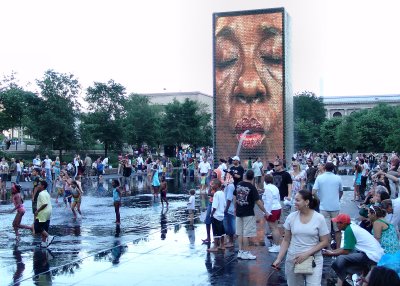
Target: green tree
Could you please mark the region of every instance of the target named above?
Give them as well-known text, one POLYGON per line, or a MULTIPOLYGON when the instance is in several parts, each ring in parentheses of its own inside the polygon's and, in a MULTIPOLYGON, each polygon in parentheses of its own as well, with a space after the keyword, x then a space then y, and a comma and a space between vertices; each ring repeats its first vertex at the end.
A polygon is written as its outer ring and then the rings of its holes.
POLYGON ((294 97, 294 132, 295 146, 296 150, 304 149, 315 150, 319 149, 320 141, 320 126, 325 120, 325 112, 324 105, 321 98, 316 97, 314 93, 307 91, 299 93, 294 97))
POLYGON ((345 151, 350 152, 354 152, 359 149, 360 141, 360 135, 357 129, 356 120, 356 113, 351 114, 353 115, 347 116, 342 118, 340 125, 335 128, 337 128, 336 133, 336 141, 337 145, 342 146, 345 151))
POLYGON ((125 111, 124 107, 126 98, 125 97, 125 87, 111 79, 106 83, 95 82, 93 86, 88 88, 85 99, 89 105, 88 107, 89 113, 84 117, 85 121, 82 123, 88 125, 87 128, 93 132, 93 138, 104 144, 105 156, 107 157, 109 148, 121 148, 123 140, 123 120, 125 115, 125 111))
POLYGON ((324 150, 334 152, 342 152, 344 151, 337 139, 337 127, 341 124, 342 118, 332 118, 323 122, 320 128, 320 141, 322 145, 324 150))
POLYGON ((126 116, 124 122, 125 137, 127 142, 139 147, 145 143, 150 146, 154 146, 160 143, 161 139, 160 126, 160 112, 158 106, 150 105, 148 97, 135 94, 131 94, 125 103, 126 116))
POLYGON ((71 150, 76 144, 77 134, 76 129, 80 106, 78 100, 78 95, 81 89, 78 80, 71 74, 66 74, 58 73, 52 70, 47 70, 42 79, 35 81, 41 90, 40 96, 34 97, 30 97, 28 110, 30 119, 27 122, 27 131, 35 138, 41 141, 42 146, 54 149, 59 151, 60 158, 63 150, 71 150))
MULTIPOLYGON (((31 92, 23 90, 22 88, 15 85, 11 86, 11 87, 0 92, 0 106, 3 108, 0 112, 0 130, 4 130, 18 128, 22 130, 24 122, 24 117, 29 115, 27 112, 30 98, 37 96, 31 92)), ((13 133, 11 137, 14 137, 13 133)))
POLYGON ((165 107, 165 113, 162 119, 161 126, 163 133, 163 143, 170 145, 174 145, 178 146, 184 143, 196 146, 209 144, 211 142, 212 130, 210 124, 211 115, 206 111, 205 106, 196 101, 185 98, 185 102, 181 103, 175 99, 165 107))

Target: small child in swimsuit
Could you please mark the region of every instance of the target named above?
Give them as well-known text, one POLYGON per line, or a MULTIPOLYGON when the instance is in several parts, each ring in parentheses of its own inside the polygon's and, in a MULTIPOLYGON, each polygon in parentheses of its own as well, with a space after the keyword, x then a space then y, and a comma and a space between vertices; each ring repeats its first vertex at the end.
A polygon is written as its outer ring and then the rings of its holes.
POLYGON ((163 203, 166 202, 167 208, 169 204, 167 198, 167 183, 164 176, 162 176, 161 179, 160 187, 161 199, 162 206, 163 208, 163 203))
POLYGON ((17 210, 17 212, 12 224, 16 235, 16 240, 19 241, 20 239, 18 228, 27 229, 33 231, 33 227, 25 225, 21 225, 22 218, 25 213, 25 208, 23 204, 23 200, 20 194, 21 188, 21 186, 14 183, 13 182, 12 191, 12 200, 14 205, 14 209, 9 212, 11 213, 17 210))

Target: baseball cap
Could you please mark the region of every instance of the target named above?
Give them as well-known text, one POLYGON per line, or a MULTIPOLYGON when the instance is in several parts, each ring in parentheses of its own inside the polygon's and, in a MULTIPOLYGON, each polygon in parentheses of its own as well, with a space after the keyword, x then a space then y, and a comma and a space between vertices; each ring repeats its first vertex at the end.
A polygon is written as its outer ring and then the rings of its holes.
POLYGON ((237 156, 235 156, 231 159, 234 160, 240 161, 240 158, 237 156))
POLYGON ((339 215, 331 220, 336 223, 350 224, 351 222, 350 216, 346 214, 339 214, 339 215))

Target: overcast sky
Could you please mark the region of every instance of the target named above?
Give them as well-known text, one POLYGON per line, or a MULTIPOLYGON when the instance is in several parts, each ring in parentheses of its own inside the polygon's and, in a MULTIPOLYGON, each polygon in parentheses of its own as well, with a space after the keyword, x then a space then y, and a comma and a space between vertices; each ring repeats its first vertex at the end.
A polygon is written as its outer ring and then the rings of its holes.
POLYGON ((284 7, 291 18, 292 76, 293 92, 308 90, 320 95, 349 95, 400 94, 400 84, 397 70, 400 65, 400 39, 399 35, 400 21, 400 2, 384 0, 377 1, 365 0, 342 1, 306 0, 273 1, 269 0, 148 0, 144 1, 64 0, 28 0, 10 1, 0 0, 0 23, 1 31, 0 60, 0 76, 16 71, 22 85, 42 77, 45 70, 52 69, 61 73, 74 73, 85 89, 95 81, 104 82, 113 79, 126 87, 128 92, 142 93, 157 92, 198 91, 212 95, 212 13, 219 12, 284 7))

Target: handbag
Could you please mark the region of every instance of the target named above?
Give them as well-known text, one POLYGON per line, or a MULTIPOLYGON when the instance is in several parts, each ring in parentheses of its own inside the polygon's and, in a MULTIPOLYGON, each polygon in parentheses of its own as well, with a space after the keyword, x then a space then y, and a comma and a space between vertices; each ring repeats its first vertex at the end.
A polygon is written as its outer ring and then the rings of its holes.
MULTIPOLYGON (((297 274, 304 274, 308 275, 313 274, 313 271, 316 266, 314 254, 313 256, 310 256, 305 260, 301 263, 295 264, 294 269, 294 273, 297 274)), ((293 226, 294 220, 294 219, 293 219, 292 224, 293 226)), ((297 215, 299 215, 298 213, 297 215)))
POLYGON ((316 267, 314 256, 311 256, 309 257, 301 263, 297 264, 295 264, 294 271, 295 274, 313 274, 313 268, 316 267))

